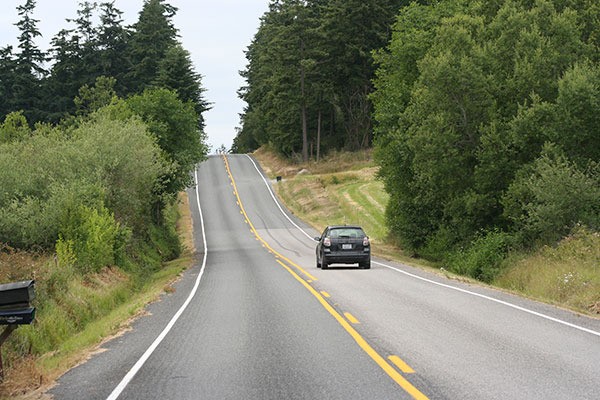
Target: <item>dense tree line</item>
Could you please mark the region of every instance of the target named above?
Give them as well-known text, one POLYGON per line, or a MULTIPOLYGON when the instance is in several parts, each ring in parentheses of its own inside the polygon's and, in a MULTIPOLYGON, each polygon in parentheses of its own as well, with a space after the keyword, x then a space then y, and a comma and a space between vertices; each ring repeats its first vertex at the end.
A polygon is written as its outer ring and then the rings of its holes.
POLYGON ((306 160, 333 149, 356 149, 375 145, 375 157, 390 200, 386 213, 390 235, 411 253, 438 260, 481 279, 492 280, 498 261, 511 249, 556 242, 579 224, 598 231, 600 218, 600 4, 591 0, 501 0, 478 2, 459 0, 403 2, 397 1, 273 0, 246 54, 249 63, 242 73, 247 83, 239 92, 247 104, 233 150, 247 151, 266 144, 284 154, 306 160))
POLYGON ((115 78, 114 91, 121 97, 142 93, 146 88, 160 87, 176 91, 183 102, 192 102, 199 117, 199 128, 203 127, 202 113, 209 107, 204 99, 200 76, 195 71, 188 52, 179 44, 177 30, 171 21, 177 10, 163 0, 146 0, 140 13, 138 21, 131 26, 123 26, 122 12, 115 7, 114 1, 98 3, 86 1, 80 1, 76 18, 66 20, 73 27, 59 31, 51 40, 51 49, 46 53, 35 45, 35 39, 41 35, 37 27, 38 20, 33 18, 36 0, 27 0, 18 9, 20 20, 16 23, 20 32, 17 50, 8 45, 0 50, 0 118, 12 112, 22 110, 31 126, 37 122, 57 122, 76 111, 74 100, 83 85, 93 86, 99 76, 115 78))
POLYGON ((28 0, 19 9, 19 51, 6 47, 1 51, 0 72, 1 100, 0 151, 0 243, 14 248, 28 250, 57 251, 59 263, 92 273, 109 264, 129 268, 142 256, 144 266, 155 265, 178 254, 180 247, 169 213, 176 202, 176 194, 191 184, 190 172, 207 154, 202 116, 207 107, 199 76, 194 70, 188 53, 177 40, 177 31, 171 21, 176 9, 161 0, 146 0, 136 23, 131 27, 122 27, 119 11, 110 3, 99 4, 81 1, 74 29, 60 31, 52 40, 53 50, 47 55, 36 48, 34 40, 39 34, 31 16, 36 3, 28 0), (93 26, 94 13, 99 10, 100 26, 93 26), (43 69, 49 59, 50 69, 43 69))
POLYGON ((385 45, 389 40, 392 22, 400 7, 409 2, 400 0, 277 0, 271 2, 261 21, 260 27, 246 53, 248 64, 242 75, 248 84, 240 90, 240 96, 247 104, 242 119, 242 126, 234 142, 233 151, 248 151, 268 143, 285 155, 300 154, 303 159, 334 149, 354 150, 369 147, 372 142, 372 106, 368 97, 373 88, 374 67, 371 51, 385 45))
MULTIPOLYGON (((408 250, 436 259, 457 260, 477 257, 477 252, 501 253, 512 247, 550 243, 567 234, 578 222, 596 230, 600 227, 600 4, 590 0, 513 0, 482 2, 448 0, 403 6, 393 27, 392 39, 387 47, 375 54, 378 67, 373 98, 376 122, 376 157, 381 166, 381 175, 391 199, 386 213, 390 231, 408 250)), ((485 264, 471 266, 471 275, 488 280, 493 278, 495 263, 484 257, 485 264)))

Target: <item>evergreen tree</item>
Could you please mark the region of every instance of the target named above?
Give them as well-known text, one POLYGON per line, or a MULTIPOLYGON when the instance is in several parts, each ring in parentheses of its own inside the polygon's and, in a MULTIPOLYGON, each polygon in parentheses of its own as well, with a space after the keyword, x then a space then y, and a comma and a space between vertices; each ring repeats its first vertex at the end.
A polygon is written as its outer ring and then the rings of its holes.
POLYGON ((46 94, 48 115, 46 119, 52 122, 57 122, 68 114, 74 113, 76 108, 73 100, 78 93, 80 87, 87 85, 92 85, 101 72, 98 47, 98 34, 92 21, 97 4, 86 1, 82 1, 77 12, 78 18, 66 20, 76 26, 72 29, 64 29, 58 32, 51 42, 54 61, 50 76, 46 83, 46 94))
POLYGON ((409 2, 398 0, 330 0, 326 5, 323 20, 323 29, 328 40, 326 51, 329 53, 329 76, 333 92, 331 98, 338 113, 335 118, 340 121, 343 136, 339 137, 346 148, 354 150, 370 146, 372 139, 372 107, 368 97, 373 90, 372 81, 375 69, 372 57, 372 51, 383 47, 389 40, 391 33, 391 25, 401 6, 409 2))
POLYGON ((201 129, 204 126, 202 117, 202 113, 209 109, 209 105, 203 97, 204 90, 201 86, 201 76, 195 70, 188 51, 184 49, 181 45, 177 44, 166 51, 164 58, 159 61, 157 74, 152 85, 176 91, 180 99, 185 102, 192 102, 196 111, 200 118, 199 122, 201 129))
POLYGON ((123 96, 128 93, 127 73, 132 67, 130 58, 127 49, 127 43, 129 32, 122 24, 122 11, 118 10, 114 5, 114 1, 100 4, 100 23, 97 34, 97 47, 99 54, 98 59, 100 75, 115 78, 116 80, 115 89, 118 95, 123 96))
POLYGON ((260 28, 246 54, 249 64, 242 74, 248 85, 240 89, 239 95, 249 104, 242 118, 243 126, 238 134, 242 138, 235 143, 271 143, 281 152, 288 155, 299 152, 305 161, 309 157, 309 143, 314 145, 322 116, 326 84, 322 68, 327 55, 322 49, 323 38, 319 29, 321 4, 317 1, 307 1, 290 0, 272 3, 268 12, 263 16, 260 28))
POLYGON ((242 117, 243 126, 238 134, 242 137, 236 143, 257 144, 269 143, 286 155, 301 152, 303 160, 308 158, 310 149, 316 147, 317 157, 322 146, 325 150, 339 148, 355 149, 370 146, 372 136, 371 107, 368 97, 372 90, 371 80, 374 73, 371 51, 386 44, 390 31, 390 25, 402 1, 387 1, 284 0, 272 2, 247 53, 248 67, 242 74, 248 84, 240 90, 240 96, 248 105, 242 117))
POLYGON ((32 18, 36 3, 35 0, 27 0, 24 5, 17 7, 18 14, 21 18, 16 24, 20 31, 18 48, 13 85, 13 97, 10 109, 15 111, 23 110, 28 121, 33 123, 41 119, 41 113, 39 109, 41 90, 41 81, 47 72, 42 68, 47 56, 39 49, 35 43, 35 38, 41 36, 36 24, 40 21, 32 18))
POLYGON ((77 18, 73 19, 67 19, 67 21, 75 24, 75 28, 73 32, 73 40, 77 43, 78 61, 76 78, 78 78, 78 87, 88 84, 92 84, 101 73, 100 69, 98 53, 98 30, 94 27, 92 19, 98 4, 87 1, 81 1, 77 13, 77 18))
POLYGON ((128 79, 130 92, 139 93, 152 85, 158 74, 160 61, 164 58, 168 50, 177 44, 177 31, 171 20, 178 9, 168 4, 163 0, 146 0, 142 9, 139 14, 139 19, 132 27, 132 32, 129 42, 129 51, 132 67, 128 79))
POLYGON ((13 83, 15 79, 16 61, 12 51, 12 46, 8 46, 0 49, 0 119, 10 112, 12 107, 13 91, 13 83))
POLYGON ((73 38, 72 30, 63 29, 55 35, 51 41, 52 48, 50 52, 54 61, 50 74, 45 83, 45 108, 47 111, 47 115, 46 119, 51 122, 57 122, 68 114, 73 112, 75 108, 73 100, 79 88, 79 79, 77 75, 79 71, 79 45, 77 40, 73 38))

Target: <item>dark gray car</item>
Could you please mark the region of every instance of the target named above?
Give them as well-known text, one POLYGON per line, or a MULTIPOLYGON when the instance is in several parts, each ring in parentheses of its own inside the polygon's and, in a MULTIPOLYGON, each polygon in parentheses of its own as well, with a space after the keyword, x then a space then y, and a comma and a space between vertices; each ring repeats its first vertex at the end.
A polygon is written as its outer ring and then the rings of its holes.
POLYGON ((338 263, 345 264, 351 264, 358 263, 360 268, 369 269, 371 259, 369 238, 360 226, 327 226, 321 236, 314 239, 318 241, 316 249, 316 260, 317 268, 327 269, 330 264, 338 263))

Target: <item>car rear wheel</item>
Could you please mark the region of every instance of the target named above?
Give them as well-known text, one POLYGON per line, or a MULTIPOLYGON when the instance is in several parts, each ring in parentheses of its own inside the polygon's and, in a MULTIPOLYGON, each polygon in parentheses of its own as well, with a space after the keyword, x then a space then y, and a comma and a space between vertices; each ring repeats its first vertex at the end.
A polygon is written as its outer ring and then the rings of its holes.
POLYGON ((370 261, 365 261, 367 262, 363 262, 359 263, 359 267, 363 269, 370 269, 371 265, 370 261))
POLYGON ((325 258, 323 256, 321 263, 321 268, 324 269, 328 269, 328 264, 325 258))

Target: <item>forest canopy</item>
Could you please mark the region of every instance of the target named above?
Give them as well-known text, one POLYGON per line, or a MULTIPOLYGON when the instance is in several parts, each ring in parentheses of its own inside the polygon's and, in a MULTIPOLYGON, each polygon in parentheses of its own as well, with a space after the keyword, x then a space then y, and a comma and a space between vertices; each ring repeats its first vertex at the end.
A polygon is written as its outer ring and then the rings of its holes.
POLYGON ((246 53, 248 64, 242 74, 247 84, 239 90, 240 96, 247 104, 242 117, 242 126, 234 141, 233 150, 240 152, 250 151, 268 143, 277 151, 288 156, 297 154, 304 160, 334 149, 356 150, 369 147, 372 143, 372 107, 368 97, 371 92, 375 68, 371 54, 373 50, 383 47, 389 40, 392 23, 399 8, 409 2, 400 0, 283 0, 270 2, 269 10, 262 16, 260 26, 246 53))
POLYGON ((400 10, 389 45, 375 54, 378 67, 373 97, 376 122, 376 157, 381 167, 380 174, 391 197, 387 213, 390 230, 408 249, 435 259, 444 258, 450 249, 460 249, 474 241, 489 237, 490 243, 498 239, 498 232, 508 232, 499 248, 553 242, 567 234, 578 222, 596 230, 600 224, 600 131, 600 47, 600 5, 592 1, 520 1, 474 2, 455 0, 410 5, 400 10))

